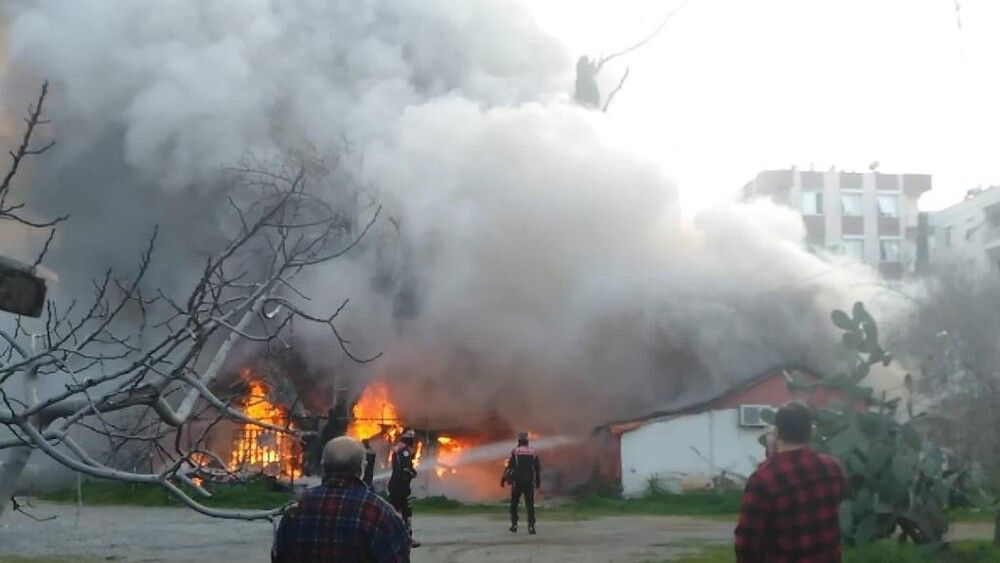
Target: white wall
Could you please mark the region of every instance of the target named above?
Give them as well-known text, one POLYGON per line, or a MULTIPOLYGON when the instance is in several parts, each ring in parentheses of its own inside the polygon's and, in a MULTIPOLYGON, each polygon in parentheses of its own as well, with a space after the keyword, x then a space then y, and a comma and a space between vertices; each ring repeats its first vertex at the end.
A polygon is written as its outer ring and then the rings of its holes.
POLYGON ((714 475, 724 470, 748 476, 763 458, 764 452, 757 439, 766 430, 762 428, 743 428, 738 425, 738 408, 711 411, 651 422, 621 435, 622 488, 624 496, 640 496, 646 492, 651 478, 656 478, 662 487, 678 492, 681 478, 688 475, 714 475))

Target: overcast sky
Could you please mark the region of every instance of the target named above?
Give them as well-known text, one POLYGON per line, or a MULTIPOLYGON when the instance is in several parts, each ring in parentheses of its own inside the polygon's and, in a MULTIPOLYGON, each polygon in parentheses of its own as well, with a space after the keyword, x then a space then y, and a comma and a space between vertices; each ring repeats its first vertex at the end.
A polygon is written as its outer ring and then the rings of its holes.
MULTIPOLYGON (((658 158, 677 180, 686 210, 691 213, 732 195, 760 170, 797 166, 804 169, 866 170, 872 161, 879 160, 883 172, 931 173, 935 188, 920 200, 923 209, 932 210, 954 204, 969 188, 1000 184, 1000 0, 959 0, 961 29, 953 0, 689 0, 654 41, 603 73, 609 89, 628 63, 631 76, 608 113, 638 148, 658 158)), ((683 0, 520 0, 535 12, 540 25, 563 40, 572 53, 597 55, 617 51, 644 36, 683 0)))
MULTIPOLYGON (((961 30, 952 0, 690 0, 655 41, 627 58, 632 74, 608 113, 639 143, 663 161, 680 185, 686 210, 694 211, 731 194, 763 169, 813 166, 817 169, 865 170, 876 159, 882 172, 933 173, 934 189, 920 200, 923 209, 936 209, 956 203, 969 188, 1000 183, 1000 0, 960 0, 961 30)), ((543 26, 562 38, 574 53, 597 55, 615 51, 648 33, 679 0, 542 0, 531 2, 543 26)))

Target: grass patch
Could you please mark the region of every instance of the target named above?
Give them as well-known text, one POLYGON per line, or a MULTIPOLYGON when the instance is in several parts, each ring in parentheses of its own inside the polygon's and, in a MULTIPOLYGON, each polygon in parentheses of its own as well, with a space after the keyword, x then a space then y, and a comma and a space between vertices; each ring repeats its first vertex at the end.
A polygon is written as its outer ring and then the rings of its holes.
MULTIPOLYGON (((184 506, 182 502, 171 496, 164 488, 149 484, 126 483, 102 480, 87 480, 82 483, 82 496, 84 505, 174 506, 184 506)), ((274 508, 294 499, 294 495, 286 491, 274 490, 266 480, 259 480, 250 483, 225 485, 208 483, 204 487, 214 495, 210 498, 199 497, 192 491, 186 491, 202 504, 213 508, 266 509, 274 508)), ((66 503, 77 503, 77 490, 73 488, 54 491, 38 495, 39 500, 66 503)))
POLYGON ((954 509, 949 512, 949 517, 952 522, 993 522, 995 518, 993 511, 965 508, 960 509, 954 509))
MULTIPOLYGON (((1000 550, 987 541, 954 542, 947 550, 932 553, 912 544, 900 544, 894 540, 885 540, 865 547, 845 550, 843 559, 844 563, 1000 563, 1000 550)), ((736 560, 732 545, 705 545, 698 553, 673 560, 679 563, 732 563, 736 560)))
POLYGON ((8 555, 0 555, 0 563, 63 563, 67 562, 86 563, 95 563, 99 561, 107 561, 115 559, 103 559, 91 558, 80 556, 63 555, 55 556, 30 556, 8 555))
POLYGON ((699 552, 676 559, 672 560, 681 563, 731 563, 735 561, 735 554, 731 545, 710 545, 702 548, 699 552))
POLYGON ((449 515, 507 513, 508 502, 498 503, 466 503, 443 496, 433 496, 413 500, 413 508, 416 513, 427 514, 449 515))
MULTIPOLYGON (((580 520, 606 516, 665 515, 691 516, 735 522, 740 504, 740 494, 737 490, 712 492, 681 494, 654 492, 640 498, 624 499, 608 494, 592 494, 570 499, 564 502, 537 507, 539 517, 557 520, 580 520)), ((184 506, 159 486, 99 480, 85 480, 82 485, 83 504, 88 505, 184 506)), ((259 480, 252 483, 225 485, 208 483, 205 488, 214 494, 212 498, 203 499, 194 497, 207 506, 219 508, 264 509, 280 506, 294 498, 293 493, 272 489, 268 481, 259 480)), ((413 508, 417 513, 445 515, 486 514, 504 516, 508 510, 508 501, 488 503, 465 503, 442 496, 415 499, 413 508)), ((71 488, 38 495, 41 500, 65 503, 76 503, 77 497, 76 488, 71 488)), ((525 510, 522 502, 521 511, 525 510)))
MULTIPOLYGON (((554 504, 536 505, 539 519, 562 520, 584 520, 598 517, 647 515, 652 516, 690 516, 709 519, 736 522, 741 496, 737 490, 715 492, 676 494, 659 492, 632 499, 624 499, 608 494, 592 494, 574 498, 554 504)), ((506 516, 509 509, 508 501, 489 503, 466 503, 443 496, 415 499, 413 506, 416 513, 443 515, 484 514, 506 516)), ((523 517, 525 509, 522 501, 520 510, 523 517)))
POLYGON ((583 518, 592 517, 626 515, 679 516, 692 516, 735 521, 740 507, 741 495, 739 491, 719 491, 682 494, 675 494, 659 492, 638 498, 626 499, 603 495, 587 496, 570 500, 564 503, 545 509, 545 514, 558 516, 583 518))

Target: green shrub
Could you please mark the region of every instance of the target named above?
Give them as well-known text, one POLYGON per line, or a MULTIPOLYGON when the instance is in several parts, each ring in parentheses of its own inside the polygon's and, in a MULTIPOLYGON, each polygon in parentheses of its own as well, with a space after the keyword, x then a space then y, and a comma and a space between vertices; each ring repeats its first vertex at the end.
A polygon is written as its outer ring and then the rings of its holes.
MULTIPOLYGON (((908 543, 900 543, 895 540, 883 540, 865 546, 844 550, 843 563, 1000 563, 1000 550, 987 542, 959 542, 937 552, 933 552, 925 548, 908 543)), ((676 563, 731 563, 735 561, 733 545, 706 545, 697 553, 676 559, 676 563)))
POLYGON ((880 347, 877 323, 859 301, 850 313, 836 309, 831 316, 832 322, 843 331, 842 343, 854 356, 850 371, 829 376, 816 381, 790 381, 789 388, 792 392, 822 389, 838 392, 843 397, 822 408, 813 408, 815 427, 812 446, 838 458, 844 470, 847 483, 846 498, 840 509, 842 531, 845 545, 862 546, 893 535, 898 530, 917 544, 939 544, 947 531, 949 502, 963 472, 944 475, 944 453, 920 435, 914 423, 911 407, 906 421, 900 421, 898 415, 899 399, 886 400, 885 394, 877 398, 873 389, 864 384, 872 368, 879 364, 889 366, 893 357, 880 347))

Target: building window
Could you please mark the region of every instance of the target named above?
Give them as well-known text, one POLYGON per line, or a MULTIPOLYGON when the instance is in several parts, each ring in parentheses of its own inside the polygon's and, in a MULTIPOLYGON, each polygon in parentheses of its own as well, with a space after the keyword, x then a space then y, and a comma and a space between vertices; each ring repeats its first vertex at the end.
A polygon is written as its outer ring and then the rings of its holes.
POLYGON ((841 194, 842 214, 845 216, 863 216, 862 194, 841 194))
POLYGON ((822 193, 820 192, 807 191, 802 193, 802 200, 801 211, 803 215, 820 215, 823 213, 822 198, 822 193))
POLYGON ((877 199, 878 211, 879 217, 888 217, 892 218, 899 217, 899 199, 897 196, 885 195, 880 195, 877 199))
POLYGON ((864 261, 865 257, 865 252, 864 239, 860 238, 854 239, 845 239, 842 241, 841 250, 841 254, 858 261, 864 261))
POLYGON ((901 260, 901 241, 893 239, 883 239, 879 241, 880 261, 882 263, 899 263, 901 260))

